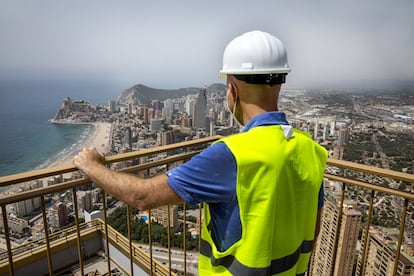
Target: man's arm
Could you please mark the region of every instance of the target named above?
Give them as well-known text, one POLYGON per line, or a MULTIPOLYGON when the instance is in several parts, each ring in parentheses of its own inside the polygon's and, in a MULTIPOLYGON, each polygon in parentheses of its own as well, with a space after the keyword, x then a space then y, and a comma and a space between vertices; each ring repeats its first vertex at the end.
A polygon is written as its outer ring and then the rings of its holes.
POLYGON ((104 166, 104 157, 97 152, 94 148, 86 148, 73 159, 73 163, 89 177, 92 181, 114 197, 140 210, 146 210, 165 205, 181 202, 182 200, 170 187, 167 182, 168 177, 164 174, 156 176, 151 178, 145 179, 132 175, 118 172, 109 169, 104 166))

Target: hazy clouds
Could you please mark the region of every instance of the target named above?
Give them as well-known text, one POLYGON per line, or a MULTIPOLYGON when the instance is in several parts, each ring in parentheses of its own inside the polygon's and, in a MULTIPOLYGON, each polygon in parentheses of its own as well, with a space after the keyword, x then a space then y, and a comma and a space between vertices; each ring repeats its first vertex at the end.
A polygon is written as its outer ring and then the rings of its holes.
POLYGON ((61 78, 84 79, 111 79, 128 83, 142 83, 159 87, 180 87, 193 85, 200 86, 220 81, 218 74, 223 50, 230 40, 243 32, 255 29, 267 31, 279 37, 286 45, 292 70, 288 81, 299 84, 321 80, 372 79, 414 79, 414 1, 386 1, 378 0, 356 1, 239 1, 106 1, 102 0, 84 1, 42 1, 0 0, 0 78, 61 78))

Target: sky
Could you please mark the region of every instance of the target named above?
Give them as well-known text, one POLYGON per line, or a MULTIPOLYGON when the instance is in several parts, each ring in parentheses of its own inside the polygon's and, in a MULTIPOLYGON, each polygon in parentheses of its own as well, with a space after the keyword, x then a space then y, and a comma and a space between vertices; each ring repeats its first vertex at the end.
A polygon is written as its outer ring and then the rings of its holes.
POLYGON ((235 37, 245 32, 257 29, 271 33, 281 39, 287 48, 289 64, 292 70, 286 82, 299 86, 322 81, 393 79, 414 80, 414 0, 354 0, 342 1, 322 0, 302 1, 257 0, 253 1, 217 0, 201 1, 195 0, 161 1, 55 0, 25 1, 21 0, 0 0, 0 79, 43 79, 104 80, 122 83, 127 86, 139 83, 158 88, 198 87, 218 82, 223 82, 218 73, 221 68, 223 51, 228 43, 235 37))

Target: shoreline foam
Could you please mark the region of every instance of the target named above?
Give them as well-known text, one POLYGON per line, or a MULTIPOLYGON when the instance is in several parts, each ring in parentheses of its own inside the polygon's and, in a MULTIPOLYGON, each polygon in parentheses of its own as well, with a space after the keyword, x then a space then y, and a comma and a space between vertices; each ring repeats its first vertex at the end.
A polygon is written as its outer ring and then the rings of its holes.
POLYGON ((110 149, 110 140, 112 129, 112 123, 97 122, 95 123, 84 123, 93 126, 92 133, 81 143, 68 152, 61 156, 55 161, 51 163, 46 165, 45 167, 52 167, 66 164, 71 163, 74 156, 84 148, 92 147, 96 148, 98 152, 102 154, 106 154, 110 149))

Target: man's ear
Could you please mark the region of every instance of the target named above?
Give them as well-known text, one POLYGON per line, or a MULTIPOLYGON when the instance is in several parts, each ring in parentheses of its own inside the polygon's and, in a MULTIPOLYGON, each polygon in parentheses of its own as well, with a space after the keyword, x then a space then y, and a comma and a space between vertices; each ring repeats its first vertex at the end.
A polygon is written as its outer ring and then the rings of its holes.
POLYGON ((235 85, 233 83, 229 82, 227 84, 227 89, 231 96, 233 101, 236 102, 237 100, 237 89, 235 85))

